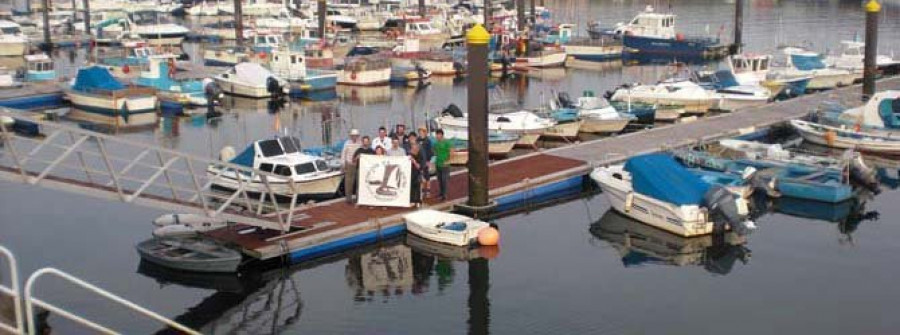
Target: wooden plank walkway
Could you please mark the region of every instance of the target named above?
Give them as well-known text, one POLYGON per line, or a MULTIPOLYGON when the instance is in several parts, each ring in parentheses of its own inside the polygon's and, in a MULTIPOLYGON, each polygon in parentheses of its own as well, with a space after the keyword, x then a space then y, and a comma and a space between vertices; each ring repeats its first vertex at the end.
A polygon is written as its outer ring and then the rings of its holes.
MULTIPOLYGON (((279 256, 284 252, 281 240, 285 241, 290 251, 305 248, 338 236, 330 233, 341 231, 340 234, 349 234, 366 230, 379 230, 387 226, 400 224, 402 215, 416 208, 387 208, 350 205, 339 199, 295 211, 293 226, 305 227, 305 229, 282 236, 279 232, 268 230, 261 230, 251 233, 240 233, 250 226, 241 225, 220 229, 206 234, 225 243, 238 245, 249 255, 264 259, 279 256)), ((537 154, 520 159, 501 161, 490 166, 491 176, 489 186, 494 196, 515 191, 508 186, 548 177, 558 180, 572 175, 558 173, 568 171, 577 171, 575 175, 582 175, 581 169, 587 168, 585 162, 560 157, 537 154)), ((450 188, 447 201, 439 203, 432 199, 426 201, 426 205, 433 208, 445 209, 466 199, 468 186, 467 174, 462 170, 452 175, 449 182, 450 188)), ((436 182, 433 177, 431 191, 433 195, 437 193, 436 182)))

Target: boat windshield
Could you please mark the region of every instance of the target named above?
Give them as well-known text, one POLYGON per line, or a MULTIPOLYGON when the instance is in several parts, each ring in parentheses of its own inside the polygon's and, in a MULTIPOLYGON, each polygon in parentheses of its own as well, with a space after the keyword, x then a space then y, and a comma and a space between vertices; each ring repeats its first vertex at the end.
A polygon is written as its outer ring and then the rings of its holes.
POLYGON ((16 27, 2 27, 4 28, 0 28, 0 32, 1 30, 3 34, 10 35, 20 34, 21 32, 20 28, 16 27))
POLYGON ((159 15, 159 13, 151 11, 143 11, 141 12, 135 12, 131 14, 132 20, 135 24, 140 25, 151 25, 169 23, 168 19, 164 17, 159 15))
POLYGON ((299 139, 292 137, 281 137, 280 140, 282 145, 284 149, 283 149, 285 153, 297 153, 300 149, 299 139))
POLYGON ((329 169, 328 165, 327 164, 324 160, 318 160, 314 163, 316 164, 316 168, 320 171, 328 171, 329 169))
POLYGON ((295 169, 298 175, 306 174, 311 173, 315 173, 316 169, 313 163, 309 162, 311 163, 306 163, 295 165, 295 169))
POLYGON ((264 157, 269 157, 283 155, 284 152, 279 144, 278 140, 265 140, 258 143, 264 157))

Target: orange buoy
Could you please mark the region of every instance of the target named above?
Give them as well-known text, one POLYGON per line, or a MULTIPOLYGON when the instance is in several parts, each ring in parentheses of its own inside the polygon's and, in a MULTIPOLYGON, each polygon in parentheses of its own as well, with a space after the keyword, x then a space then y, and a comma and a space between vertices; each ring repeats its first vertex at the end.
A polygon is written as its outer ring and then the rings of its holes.
POLYGON ((267 55, 266 54, 265 52, 260 52, 258 56, 261 59, 265 59, 267 55))
POLYGON ((123 66, 122 71, 123 73, 128 74, 130 71, 130 67, 128 65, 124 65, 126 66, 123 66))
POLYGON ((492 227, 488 227, 479 231, 477 239, 479 244, 483 246, 494 246, 498 245, 500 236, 498 230, 492 227))
POLYGON ((490 260, 496 258, 499 254, 500 251, 498 246, 480 246, 477 250, 479 257, 490 260))

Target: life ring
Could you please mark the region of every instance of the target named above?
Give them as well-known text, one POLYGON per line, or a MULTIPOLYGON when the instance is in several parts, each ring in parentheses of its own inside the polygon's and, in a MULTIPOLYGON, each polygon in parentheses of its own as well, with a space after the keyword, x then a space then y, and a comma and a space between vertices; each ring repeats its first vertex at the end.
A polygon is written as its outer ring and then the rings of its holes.
POLYGON ((168 61, 168 73, 170 77, 175 75, 177 68, 176 70, 176 65, 174 59, 172 58, 171 57, 168 61))
POLYGON ((356 80, 357 78, 357 73, 356 71, 352 71, 351 74, 350 78, 353 80, 356 80))

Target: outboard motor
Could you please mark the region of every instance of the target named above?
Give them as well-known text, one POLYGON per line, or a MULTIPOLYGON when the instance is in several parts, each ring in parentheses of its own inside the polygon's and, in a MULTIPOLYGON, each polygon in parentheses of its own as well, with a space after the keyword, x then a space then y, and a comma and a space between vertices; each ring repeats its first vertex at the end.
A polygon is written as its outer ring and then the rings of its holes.
POLYGON ((456 118, 460 118, 464 116, 463 112, 461 110, 457 105, 451 103, 451 104, 446 107, 442 112, 441 114, 445 116, 448 115, 456 118))
POLYGON ((273 98, 279 99, 284 96, 284 91, 282 86, 280 82, 274 77, 268 77, 266 82, 266 86, 267 92, 271 94, 273 98))
POLYGON ((511 67, 511 63, 512 63, 509 57, 504 56, 500 59, 501 61, 501 78, 505 78, 509 75, 509 71, 511 67))
POLYGON ((216 111, 215 106, 220 103, 222 98, 224 97, 224 93, 216 82, 208 78, 203 80, 205 97, 207 101, 207 117, 209 118, 221 116, 220 112, 216 111))
POLYGON ((559 92, 558 95, 558 100, 562 108, 575 108, 574 103, 570 96, 567 92, 559 92))
POLYGON ((757 191, 761 191, 765 192, 766 196, 772 198, 777 198, 781 196, 781 194, 777 189, 777 183, 775 177, 768 181, 762 176, 758 174, 756 169, 752 167, 748 167, 741 173, 745 183, 750 185, 753 192, 757 191))
POLYGON ((456 73, 456 76, 459 77, 463 75, 465 71, 465 66, 460 62, 454 61, 453 63, 453 67, 456 73))
POLYGON ((754 223, 746 218, 746 214, 741 214, 741 212, 748 212, 745 201, 739 198, 725 188, 719 185, 712 185, 703 198, 703 206, 708 209, 710 220, 715 223, 714 231, 724 231, 724 224, 728 224, 732 229, 741 232, 756 229, 754 223), (744 208, 739 208, 739 201, 743 204, 744 208))
POLYGON ((424 69, 421 65, 422 64, 416 64, 414 68, 417 74, 418 78, 418 88, 422 88, 429 85, 431 83, 424 80, 426 80, 427 70, 424 69))
POLYGON ((862 158, 862 156, 854 152, 851 152, 844 155, 852 155, 852 158, 847 158, 849 166, 849 170, 850 178, 862 184, 866 187, 874 191, 878 191, 878 182, 877 171, 866 164, 862 158))

